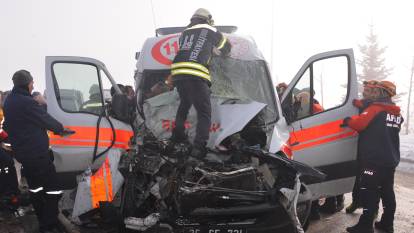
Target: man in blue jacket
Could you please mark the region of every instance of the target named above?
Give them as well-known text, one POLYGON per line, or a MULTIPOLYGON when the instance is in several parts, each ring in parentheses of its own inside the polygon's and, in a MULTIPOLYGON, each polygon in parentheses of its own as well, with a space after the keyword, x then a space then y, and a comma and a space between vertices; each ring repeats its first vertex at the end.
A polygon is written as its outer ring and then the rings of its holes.
POLYGON ((38 104, 31 95, 33 88, 33 79, 30 73, 25 70, 20 70, 15 73, 12 78, 14 86, 12 91, 4 103, 4 115, 5 117, 4 128, 9 135, 9 138, 15 158, 23 165, 24 174, 28 182, 31 200, 33 206, 39 222, 39 230, 44 233, 49 232, 59 232, 58 227, 58 202, 62 192, 56 189, 58 184, 56 175, 56 171, 49 152, 49 139, 47 133, 47 129, 57 134, 63 135, 67 132, 60 123, 46 112, 46 108, 38 104))

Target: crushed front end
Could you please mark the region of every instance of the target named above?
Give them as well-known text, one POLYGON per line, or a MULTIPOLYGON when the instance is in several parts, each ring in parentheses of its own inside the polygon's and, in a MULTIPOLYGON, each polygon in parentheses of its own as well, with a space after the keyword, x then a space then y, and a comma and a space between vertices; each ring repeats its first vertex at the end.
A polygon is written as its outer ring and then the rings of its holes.
MULTIPOLYGON (((257 148, 244 146, 224 152, 210 151, 205 159, 201 160, 189 157, 189 147, 185 144, 176 144, 174 149, 169 151, 164 141, 160 141, 153 137, 146 137, 145 142, 139 149, 139 153, 132 153, 121 161, 121 171, 126 179, 122 196, 121 210, 126 228, 143 232, 213 232, 217 233, 226 232, 242 233, 265 232, 300 232, 301 225, 306 219, 310 206, 309 194, 305 185, 300 182, 298 167, 305 166, 276 155, 267 153, 257 148), (296 206, 301 199, 302 208, 296 206)), ((318 180, 324 176, 315 170, 307 174, 318 180)))

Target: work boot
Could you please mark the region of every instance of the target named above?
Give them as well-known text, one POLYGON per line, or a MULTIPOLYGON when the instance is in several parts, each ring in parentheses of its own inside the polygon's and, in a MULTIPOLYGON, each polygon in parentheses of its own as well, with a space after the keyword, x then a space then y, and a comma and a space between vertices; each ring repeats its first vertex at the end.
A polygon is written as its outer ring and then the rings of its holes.
POLYGON ((66 233, 66 231, 63 225, 59 222, 58 223, 51 225, 47 227, 40 228, 40 233, 66 233))
POLYGON ((346 208, 346 213, 351 214, 349 213, 353 213, 359 208, 361 207, 359 206, 354 202, 353 202, 347 207, 346 208))
POLYGON ((172 140, 166 140, 165 143, 165 147, 163 149, 163 153, 167 154, 168 155, 172 154, 174 151, 174 150, 176 143, 172 140))
POLYGON ((310 213, 309 218, 311 221, 319 220, 321 219, 320 210, 319 201, 317 200, 312 202, 311 209, 310 213))
POLYGON ((309 216, 309 219, 312 221, 316 221, 321 219, 321 215, 319 211, 313 211, 315 212, 311 212, 309 216))
POLYGON ((355 225, 351 227, 348 227, 346 228, 347 232, 352 233, 374 233, 374 229, 373 229, 372 225, 367 225, 358 223, 358 224, 355 225))
POLYGON ((385 224, 381 221, 377 222, 375 222, 375 228, 384 232, 389 233, 393 233, 394 231, 393 225, 387 225, 385 224))
POLYGON ((336 212, 340 212, 343 208, 344 210, 344 197, 345 199, 344 195, 338 195, 340 196, 336 196, 336 212))
POLYGON ((188 139, 186 138, 182 138, 172 137, 169 140, 165 140, 166 147, 165 145, 164 150, 163 152, 167 154, 168 155, 173 154, 177 151, 177 147, 181 147, 185 144, 189 144, 188 139))
POLYGON ((50 229, 38 231, 41 233, 66 233, 66 231, 63 231, 57 228, 52 228, 50 229))
POLYGON ((325 203, 320 207, 320 212, 323 213, 329 214, 333 214, 335 213, 337 208, 336 201, 336 197, 329 197, 325 199, 325 203))
POLYGON ((201 159, 205 158, 207 153, 207 149, 205 147, 199 146, 194 146, 191 151, 191 152, 190 156, 194 158, 201 159))

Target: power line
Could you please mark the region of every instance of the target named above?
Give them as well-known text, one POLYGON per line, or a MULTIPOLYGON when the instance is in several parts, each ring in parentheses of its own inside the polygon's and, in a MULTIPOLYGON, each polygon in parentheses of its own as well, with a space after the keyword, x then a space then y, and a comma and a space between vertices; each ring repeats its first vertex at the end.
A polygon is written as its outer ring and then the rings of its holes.
POLYGON ((411 95, 413 82, 414 68, 414 56, 413 59, 411 70, 410 85, 409 84, 408 99, 407 109, 406 118, 407 118, 406 121, 405 125, 406 127, 406 134, 410 133, 409 132, 410 114, 410 113, 411 95))
POLYGON ((154 5, 152 0, 150 0, 150 2, 152 13, 153 22, 154 26, 154 30, 158 29, 157 28, 157 24, 156 21, 155 12, 154 5))
MULTIPOLYGON (((271 3, 271 38, 271 47, 270 51, 271 51, 270 65, 270 69, 273 76, 273 64, 274 42, 274 2, 276 2, 272 0, 271 3)), ((278 79, 277 82, 279 81, 278 79)))

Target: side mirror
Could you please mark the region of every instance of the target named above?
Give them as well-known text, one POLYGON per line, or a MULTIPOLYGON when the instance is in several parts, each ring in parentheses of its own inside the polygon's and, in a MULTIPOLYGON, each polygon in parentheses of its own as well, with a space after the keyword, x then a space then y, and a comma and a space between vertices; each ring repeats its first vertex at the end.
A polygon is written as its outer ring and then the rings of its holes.
POLYGON ((130 110, 130 102, 125 94, 115 94, 112 98, 111 106, 110 111, 110 115, 116 119, 126 122, 130 122, 131 121, 130 110))

